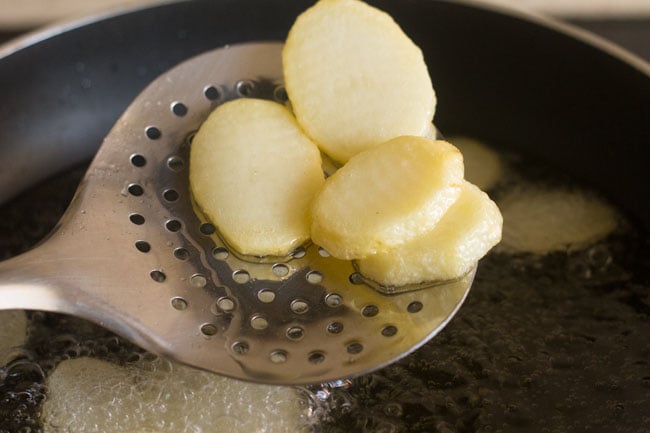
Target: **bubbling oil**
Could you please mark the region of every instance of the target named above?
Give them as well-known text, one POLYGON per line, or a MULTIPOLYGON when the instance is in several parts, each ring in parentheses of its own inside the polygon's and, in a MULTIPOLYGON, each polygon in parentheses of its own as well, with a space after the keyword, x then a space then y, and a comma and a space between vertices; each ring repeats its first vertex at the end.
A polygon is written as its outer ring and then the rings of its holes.
POLYGON ((245 383, 174 363, 160 358, 144 356, 123 366, 91 358, 76 358, 60 363, 48 379, 49 398, 44 403, 42 417, 45 432, 83 432, 94 431, 117 432, 158 432, 189 433, 208 432, 221 433, 270 431, 292 433, 307 431, 303 417, 305 401, 301 394, 292 388, 245 383))
MULTIPOLYGON (((235 432, 238 418, 260 418, 240 428, 273 433, 290 430, 323 433, 563 432, 580 431, 641 433, 650 430, 650 322, 649 237, 621 217, 621 213, 603 211, 597 219, 600 229, 590 232, 580 225, 580 243, 562 233, 561 247, 546 248, 497 248, 481 261, 472 291, 458 314, 438 336, 408 357, 377 372, 354 379, 305 388, 286 389, 231 387, 215 376, 167 362, 90 323, 67 316, 37 312, 27 312, 27 338, 22 346, 9 352, 10 361, 0 369, 0 432, 80 432, 170 431, 215 432, 220 419, 235 432), (103 411, 91 422, 88 400, 103 411), (127 417, 132 424, 115 423, 115 419, 127 417), (177 400, 188 401, 192 411, 177 400), (103 393, 108 383, 116 388, 103 393)), ((570 200, 574 208, 535 203, 535 218, 564 221, 583 210, 584 204, 606 210, 609 203, 545 167, 518 156, 501 158, 499 176, 489 194, 496 200, 531 199, 531 194, 519 194, 523 186, 541 201, 551 192, 556 204, 562 202, 562 194, 589 199, 570 200)), ((22 231, 11 215, 49 215, 54 226, 60 202, 70 199, 50 182, 0 209, 0 239, 9 239, 8 252, 23 249, 36 242, 39 229, 22 231), (43 195, 51 199, 50 212, 43 208, 43 195)), ((74 187, 79 178, 68 175, 59 180, 74 187)), ((519 230, 526 231, 526 221, 515 221, 519 230)), ((537 245, 533 236, 524 245, 537 245)))

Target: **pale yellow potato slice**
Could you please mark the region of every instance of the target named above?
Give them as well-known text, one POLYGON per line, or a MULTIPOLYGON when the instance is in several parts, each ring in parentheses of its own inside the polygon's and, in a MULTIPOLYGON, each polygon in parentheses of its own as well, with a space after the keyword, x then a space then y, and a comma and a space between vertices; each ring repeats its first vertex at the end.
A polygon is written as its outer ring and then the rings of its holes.
POLYGON ((282 56, 286 90, 299 123, 326 154, 343 164, 352 156, 369 147, 401 135, 425 135, 434 116, 436 97, 421 50, 414 44, 389 15, 358 0, 321 0, 297 18, 288 35, 282 56))
POLYGON ((387 250, 433 228, 460 195, 463 176, 463 164, 461 152, 449 143, 415 136, 401 136, 359 153, 329 178, 315 199, 312 209, 312 240, 327 250, 332 256, 342 259, 358 259, 387 250))
POLYGON ((196 202, 230 245, 242 254, 261 256, 283 256, 309 239, 310 228, 309 209, 312 199, 324 182, 320 153, 317 147, 300 129, 291 113, 283 106, 275 102, 256 99, 239 99, 220 105, 205 121, 193 139, 190 156, 190 184, 196 202))
POLYGON ((503 177, 504 173, 504 164, 498 153, 485 143, 479 140, 469 137, 460 136, 456 137, 449 137, 448 140, 456 146, 463 153, 465 168, 465 179, 483 190, 489 190, 497 185, 503 177))
POLYGON ((453 279, 465 274, 501 239, 503 219, 498 208, 488 195, 472 184, 465 181, 459 198, 433 229, 397 247, 357 261, 357 265, 361 274, 385 286, 401 286, 432 281, 453 279))

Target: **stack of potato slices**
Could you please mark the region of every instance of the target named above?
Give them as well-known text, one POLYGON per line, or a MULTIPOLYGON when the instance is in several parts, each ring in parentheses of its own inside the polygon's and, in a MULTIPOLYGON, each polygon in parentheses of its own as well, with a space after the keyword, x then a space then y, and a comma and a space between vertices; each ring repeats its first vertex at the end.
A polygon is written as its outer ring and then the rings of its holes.
POLYGON ((462 154, 450 143, 429 138, 436 105, 436 97, 422 53, 389 15, 358 0, 321 0, 297 18, 287 38, 282 57, 288 105, 254 99, 229 101, 217 108, 205 122, 193 140, 190 161, 190 183, 195 200, 228 243, 240 253, 253 256, 286 255, 310 239, 336 258, 355 261, 362 274, 382 285, 397 286, 457 278, 470 270, 501 238, 502 217, 495 203, 483 192, 465 180, 462 154), (321 154, 336 162, 339 169, 325 180, 321 154))

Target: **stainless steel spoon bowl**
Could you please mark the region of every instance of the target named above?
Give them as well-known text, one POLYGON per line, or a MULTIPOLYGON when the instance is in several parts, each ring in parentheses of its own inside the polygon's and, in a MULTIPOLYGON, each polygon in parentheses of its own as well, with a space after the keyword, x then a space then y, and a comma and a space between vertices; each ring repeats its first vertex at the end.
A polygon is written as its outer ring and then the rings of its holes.
POLYGON ((471 287, 474 271, 456 281, 411 288, 384 288, 362 278, 350 262, 334 259, 316 245, 308 245, 282 260, 248 260, 229 250, 211 224, 194 207, 188 185, 188 153, 192 135, 215 106, 238 96, 285 100, 282 84, 281 43, 267 42, 229 46, 192 58, 159 77, 133 102, 111 130, 97 154, 66 213, 48 238, 33 250, 0 264, 0 309, 28 309, 68 313, 96 322, 146 349, 193 366, 238 379, 275 384, 304 384, 326 382, 375 370, 412 352, 442 329, 459 308, 471 287))

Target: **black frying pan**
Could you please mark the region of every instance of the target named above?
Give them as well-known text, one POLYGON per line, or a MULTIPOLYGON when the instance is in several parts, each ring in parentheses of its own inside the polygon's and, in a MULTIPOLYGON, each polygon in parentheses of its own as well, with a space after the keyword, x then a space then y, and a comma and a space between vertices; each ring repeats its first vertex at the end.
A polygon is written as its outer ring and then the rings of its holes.
MULTIPOLYGON (((650 69, 649 65, 589 36, 544 20, 487 9, 468 3, 431 0, 380 0, 369 2, 389 11, 423 50, 440 100, 435 124, 446 134, 464 133, 534 157, 583 184, 600 190, 642 228, 650 229, 650 216, 647 148, 650 143, 650 69)), ((548 287, 548 297, 534 302, 506 284, 498 291, 481 290, 481 283, 495 276, 479 272, 475 289, 458 316, 433 343, 441 355, 439 370, 432 368, 426 382, 453 397, 452 405, 444 406, 444 399, 430 404, 446 421, 437 428, 463 432, 488 431, 490 425, 510 426, 509 431, 538 431, 541 424, 553 431, 566 431, 574 420, 575 428, 602 426, 608 432, 614 425, 631 432, 650 430, 647 414, 650 374, 647 319, 650 314, 646 260, 636 261, 632 289, 598 287, 585 303, 553 288, 572 288, 561 273, 532 275, 548 287), (528 388, 502 380, 483 365, 483 349, 472 346, 478 332, 474 323, 489 312, 500 315, 512 314, 511 323, 545 317, 550 310, 569 311, 555 325, 540 321, 540 331, 520 338, 532 342, 543 339, 542 350, 525 354, 537 364, 526 368, 541 371, 539 381, 528 388), (591 351, 604 358, 580 369, 574 365, 570 375, 545 373, 545 368, 569 369, 561 358, 572 351, 591 351), (571 315, 586 312, 594 316, 587 326, 613 319, 609 334, 592 336, 582 328, 573 328, 571 315), (444 367, 446 357, 467 358, 471 378, 462 383, 444 367), (611 357, 620 350, 616 347, 640 346, 620 358, 636 365, 632 371, 611 357), (480 386, 485 391, 477 402, 463 396, 459 388, 480 386), (624 378, 625 389, 616 386, 617 373, 630 370, 640 377, 624 378), (576 407, 568 407, 563 391, 576 394, 576 407), (611 318, 604 313, 614 304, 622 313, 611 318), (645 325, 626 329, 625 316, 645 325), (507 301, 516 298, 518 305, 508 307, 507 301), (559 329, 561 333, 546 341, 548 335, 559 329)), ((176 2, 56 29, 0 48, 0 201, 8 199, 33 183, 89 159, 121 112, 142 88, 159 74, 188 57, 225 44, 256 40, 283 40, 295 16, 311 3, 297 0, 196 0, 176 2)), ((38 208, 19 200, 1 208, 3 217, 38 208)), ((505 268, 511 264, 498 256, 487 263, 505 268)), ((378 403, 367 397, 360 409, 372 410, 378 403)), ((647 254, 645 240, 631 255, 647 254)), ((8 239, 4 254, 22 240, 8 239)), ((421 412, 404 407, 404 418, 421 412)), ((354 425, 356 415, 348 415, 338 414, 354 425)), ((508 326, 493 331, 509 333, 508 326)), ((522 364, 528 359, 508 360, 522 364)))
MULTIPOLYGON (((648 225, 650 221, 649 206, 638 197, 649 197, 646 167, 645 149, 650 141, 650 82, 648 65, 620 55, 546 22, 476 7, 470 4, 430 0, 372 1, 392 14, 425 52, 440 103, 436 123, 447 135, 460 131, 530 152, 604 191, 648 225)), ((79 24, 6 49, 0 61, 0 156, 3 162, 0 186, 11 180, 12 190, 60 170, 81 158, 89 158, 122 110, 147 83, 169 67, 199 52, 226 44, 254 40, 282 40, 296 15, 310 3, 296 0, 240 0, 196 1, 178 2, 79 24)), ((8 197, 7 188, 0 188, 0 200, 8 197)))

